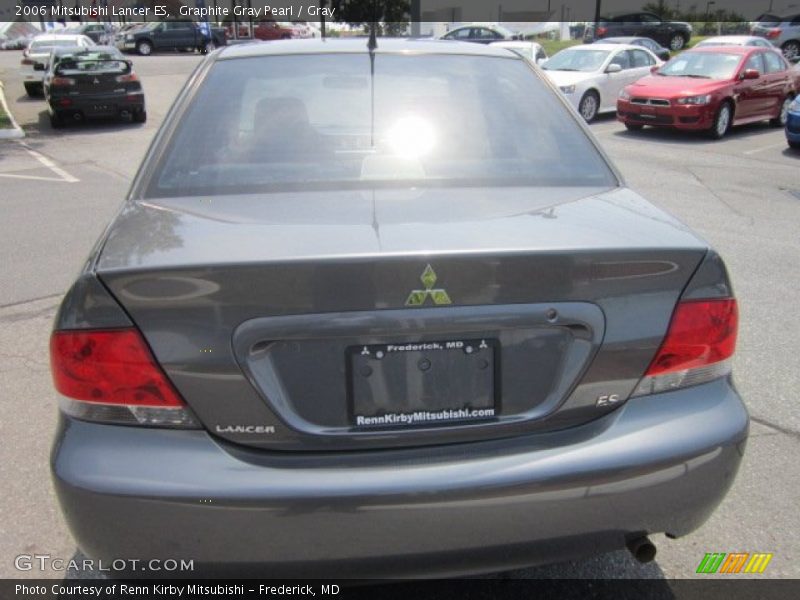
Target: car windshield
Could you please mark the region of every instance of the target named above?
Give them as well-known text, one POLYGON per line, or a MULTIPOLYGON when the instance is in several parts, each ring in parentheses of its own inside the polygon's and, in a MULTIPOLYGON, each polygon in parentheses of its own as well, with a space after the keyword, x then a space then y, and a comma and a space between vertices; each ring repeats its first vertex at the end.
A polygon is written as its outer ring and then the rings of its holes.
POLYGON ((33 52, 45 52, 50 50, 55 47, 60 47, 77 46, 77 40, 73 38, 70 39, 60 39, 40 40, 36 40, 31 43, 30 50, 33 52))
POLYGON ((590 72, 599 70, 608 56, 610 52, 606 50, 574 49, 566 49, 556 54, 545 63, 542 67, 547 70, 574 71, 590 72))
POLYGON ((701 52, 684 52, 661 67, 656 73, 661 76, 672 76, 714 79, 732 79, 741 60, 741 55, 736 54, 701 52))
POLYGON ((183 116, 148 187, 147 196, 156 197, 300 190, 447 185, 452 186, 496 185, 613 186, 616 181, 599 153, 558 99, 523 59, 456 55, 376 54, 373 77, 369 54, 307 55, 257 57, 217 61, 183 116))

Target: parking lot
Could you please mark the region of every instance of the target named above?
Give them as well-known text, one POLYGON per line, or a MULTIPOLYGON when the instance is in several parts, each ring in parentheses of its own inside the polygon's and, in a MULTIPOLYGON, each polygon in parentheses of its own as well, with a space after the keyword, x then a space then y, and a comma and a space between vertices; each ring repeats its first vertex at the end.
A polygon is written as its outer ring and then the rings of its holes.
MULTIPOLYGON (((800 354, 796 351, 800 252, 800 153, 788 150, 783 132, 766 123, 736 128, 723 141, 712 141, 700 135, 648 129, 630 133, 611 116, 604 116, 590 127, 633 189, 677 216, 707 238, 726 259, 739 301, 741 323, 734 367, 735 379, 753 417, 750 441, 740 474, 722 506, 700 530, 681 540, 668 540, 662 535, 652 536, 658 548, 657 562, 639 566, 624 551, 578 562, 513 572, 512 577, 692 577, 705 552, 769 552, 775 554, 764 576, 800 578, 796 557, 800 551, 800 521, 797 516, 797 483, 800 479, 800 413, 795 402, 800 384, 800 354)), ((37 571, 20 572, 14 568, 14 556, 34 553, 69 558, 77 551, 59 513, 49 481, 48 454, 57 412, 48 369, 47 346, 51 323, 60 299, 100 233, 122 201, 139 162, 176 94, 201 57, 194 54, 171 54, 132 58, 146 92, 149 119, 146 124, 108 123, 75 124, 58 131, 51 130, 42 99, 27 99, 17 74, 20 52, 0 52, 0 73, 9 107, 28 136, 21 141, 0 141, 0 252, 4 259, 0 277, 0 394, 4 407, 0 423, 0 484, 3 490, 0 514, 5 535, 0 538, 0 577, 40 577, 37 571)))

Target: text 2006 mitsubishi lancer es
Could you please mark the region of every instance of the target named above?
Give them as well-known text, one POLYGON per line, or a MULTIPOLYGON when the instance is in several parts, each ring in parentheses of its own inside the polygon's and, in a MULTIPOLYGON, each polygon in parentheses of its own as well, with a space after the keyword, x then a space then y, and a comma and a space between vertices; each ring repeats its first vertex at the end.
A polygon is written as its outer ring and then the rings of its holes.
POLYGON ((730 377, 737 329, 736 301, 721 258, 690 229, 629 190, 570 107, 530 63, 508 50, 454 42, 380 40, 376 49, 359 40, 303 40, 225 48, 209 56, 188 81, 145 158, 127 199, 63 301, 51 340, 52 369, 63 415, 51 459, 58 499, 79 547, 92 559, 187 558, 199 564, 284 576, 395 577, 446 576, 530 565, 627 547, 642 561, 656 553, 647 534, 687 535, 706 520, 732 485, 747 439, 748 415, 730 377))

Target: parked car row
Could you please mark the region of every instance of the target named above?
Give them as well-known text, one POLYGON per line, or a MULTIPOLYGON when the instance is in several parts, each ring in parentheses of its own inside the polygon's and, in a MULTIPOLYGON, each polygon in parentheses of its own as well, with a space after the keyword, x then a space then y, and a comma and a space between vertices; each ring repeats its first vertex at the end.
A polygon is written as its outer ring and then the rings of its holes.
POLYGON ((790 116, 797 107, 795 100, 800 90, 800 66, 793 67, 774 46, 748 36, 723 36, 713 38, 664 62, 645 47, 615 43, 595 43, 567 48, 541 64, 543 70, 587 122, 591 122, 599 113, 616 111, 619 120, 630 130, 640 130, 646 126, 705 131, 715 139, 722 138, 732 126, 767 120, 775 127, 785 127, 790 145, 797 147, 800 125, 790 116))
POLYGON ((197 51, 204 54, 227 44, 227 33, 225 29, 220 27, 212 27, 207 23, 200 23, 190 20, 171 20, 165 21, 144 23, 118 32, 114 40, 114 45, 122 52, 135 52, 140 55, 147 56, 156 51, 181 51, 188 52, 197 51))
POLYGON ((86 35, 60 33, 56 34, 43 34, 35 37, 24 52, 22 62, 22 80, 28 96, 44 96, 52 128, 60 128, 67 122, 99 117, 116 117, 140 123, 145 122, 147 117, 144 94, 141 83, 130 61, 115 46, 99 45, 86 35))

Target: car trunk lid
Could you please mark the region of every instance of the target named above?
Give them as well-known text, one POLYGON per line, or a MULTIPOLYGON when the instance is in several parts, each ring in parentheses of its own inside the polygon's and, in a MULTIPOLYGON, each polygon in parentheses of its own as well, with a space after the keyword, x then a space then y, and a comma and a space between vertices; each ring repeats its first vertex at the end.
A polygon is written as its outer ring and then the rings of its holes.
POLYGON ((111 228, 97 263, 98 274, 141 330, 171 380, 210 432, 232 441, 260 447, 293 450, 334 450, 444 443, 514 435, 569 426, 594 418, 615 407, 597 400, 603 395, 623 399, 630 393, 655 352, 679 295, 707 248, 680 223, 627 190, 495 188, 407 190, 380 190, 215 198, 180 198, 128 203, 111 228), (417 413, 427 414, 410 423, 373 418, 417 413), (483 412, 475 418, 459 413, 460 409, 483 412), (454 408, 454 415, 432 418, 454 408))

